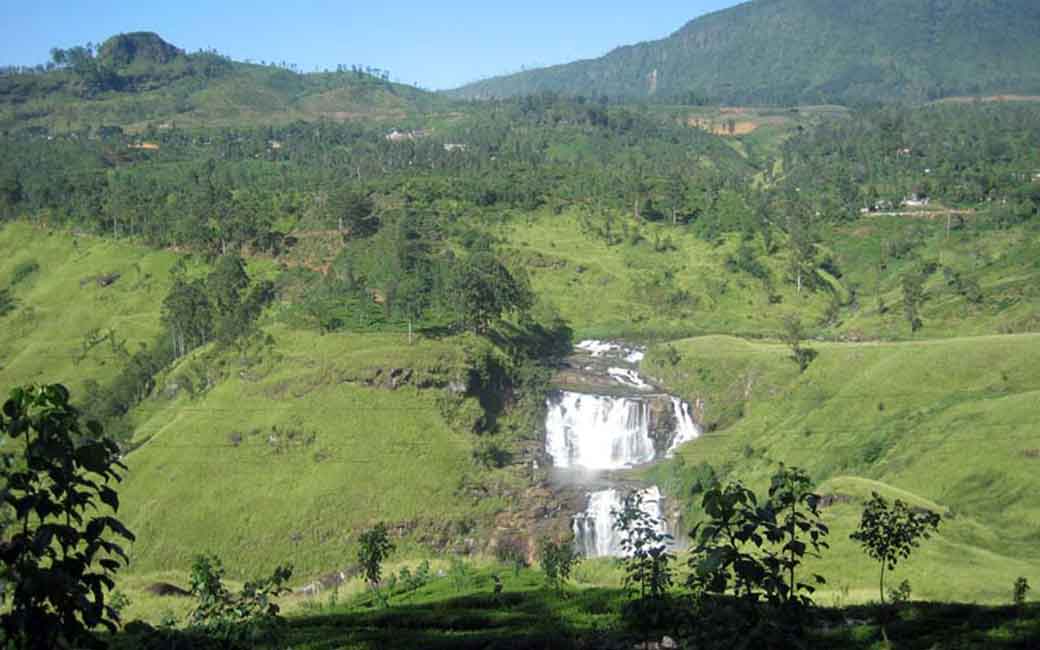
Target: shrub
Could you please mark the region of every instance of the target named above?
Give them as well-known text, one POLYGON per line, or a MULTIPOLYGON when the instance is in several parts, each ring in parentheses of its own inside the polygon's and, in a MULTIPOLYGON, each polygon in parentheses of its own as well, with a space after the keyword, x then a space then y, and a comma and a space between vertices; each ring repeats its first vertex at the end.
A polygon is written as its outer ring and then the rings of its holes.
POLYGON ((909 602, 912 592, 911 586, 908 580, 904 579, 897 587, 889 590, 889 598, 894 605, 899 605, 909 602))
POLYGON ((0 317, 4 316, 14 310, 16 305, 15 299, 11 295, 9 290, 5 288, 0 288, 0 317))
POLYGON ((188 622, 191 627, 215 639, 222 641, 226 647, 252 647, 255 642, 274 642, 280 638, 284 622, 280 615, 280 609, 273 599, 287 592, 285 585, 292 575, 292 568, 288 565, 277 567, 271 576, 245 583, 239 594, 232 594, 223 583, 224 569, 220 559, 213 555, 198 555, 194 560, 191 572, 191 594, 196 598, 196 605, 189 615, 188 622))
POLYGON ((495 555, 499 562, 510 564, 513 570, 514 576, 518 576, 521 569, 527 566, 527 558, 525 546, 523 542, 520 538, 513 536, 507 536, 499 539, 495 546, 495 555))
POLYGON ((558 593, 562 593, 564 585, 571 575, 573 568, 579 564, 581 560, 572 540, 558 542, 548 538, 542 538, 539 547, 539 561, 544 575, 546 588, 554 589, 558 593))
POLYGON ((18 285, 41 268, 36 260, 28 260, 17 264, 12 272, 11 278, 9 284, 12 287, 18 285))
POLYGON ((376 526, 362 534, 359 539, 359 547, 357 556, 358 562, 362 569, 364 578, 373 591, 377 591, 381 578, 381 566, 383 562, 393 551, 395 547, 394 543, 390 540, 388 530, 384 522, 380 522, 376 526))
POLYGON ((1013 601, 1015 605, 1021 607, 1025 604, 1028 593, 1031 589, 1027 579, 1024 577, 1020 577, 1014 582, 1013 593, 1013 601))
POLYGON ((453 554, 450 561, 450 566, 448 574, 455 589, 458 592, 464 589, 469 578, 469 567, 463 558, 453 554))

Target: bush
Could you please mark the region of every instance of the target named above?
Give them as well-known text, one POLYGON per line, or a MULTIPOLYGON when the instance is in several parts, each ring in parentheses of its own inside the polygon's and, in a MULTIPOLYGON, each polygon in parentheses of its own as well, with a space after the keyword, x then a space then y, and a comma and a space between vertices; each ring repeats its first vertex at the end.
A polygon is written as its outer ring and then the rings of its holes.
POLYGON ((468 564, 460 556, 453 555, 450 560, 450 566, 448 574, 455 589, 458 593, 464 589, 469 578, 470 570, 468 564))
POLYGON ((11 295, 9 289, 0 289, 0 317, 4 316, 14 310, 16 305, 14 298, 11 295))
POLYGON ((1028 593, 1031 588, 1026 577, 1020 577, 1014 582, 1013 593, 1013 601, 1015 605, 1020 607, 1024 606, 1028 593))
POLYGON ((30 276, 38 271, 41 268, 36 260, 27 260, 16 265, 12 273, 9 285, 13 287, 24 281, 30 276))
POLYGON ((425 560, 413 571, 407 567, 403 567, 400 571, 397 580, 397 584, 401 587, 404 592, 413 592, 423 587, 429 582, 430 576, 430 565, 428 560, 425 560))
POLYGON ((486 439, 479 442, 472 452, 474 462, 479 466, 486 469, 500 469, 507 466, 512 460, 512 454, 494 440, 486 439))
POLYGON ((889 598, 894 605, 899 605, 909 602, 912 592, 911 586, 908 580, 903 580, 897 587, 889 590, 889 598))
POLYGON ((514 576, 518 576, 521 569, 527 566, 527 558, 525 546, 523 542, 520 538, 513 536, 506 536, 498 540, 495 546, 495 556, 498 561, 512 566, 514 576))
POLYGON ((376 526, 362 534, 359 539, 359 547, 357 556, 358 562, 362 569, 365 580, 373 591, 376 591, 381 580, 381 570, 383 561, 394 551, 396 545, 390 540, 388 530, 384 522, 380 522, 376 526))
POLYGON ((189 615, 189 626, 208 636, 223 642, 226 647, 253 647, 256 642, 271 642, 279 640, 285 622, 280 615, 280 609, 273 599, 289 591, 285 586, 292 574, 291 565, 277 567, 271 576, 245 583, 239 594, 232 594, 223 583, 224 569, 221 561, 217 556, 199 555, 194 560, 191 572, 191 594, 196 598, 196 606, 189 615))
POLYGON ((573 569, 581 560, 572 540, 557 542, 547 538, 542 538, 539 548, 539 561, 544 575, 546 587, 553 589, 561 594, 565 583, 569 579, 573 569))

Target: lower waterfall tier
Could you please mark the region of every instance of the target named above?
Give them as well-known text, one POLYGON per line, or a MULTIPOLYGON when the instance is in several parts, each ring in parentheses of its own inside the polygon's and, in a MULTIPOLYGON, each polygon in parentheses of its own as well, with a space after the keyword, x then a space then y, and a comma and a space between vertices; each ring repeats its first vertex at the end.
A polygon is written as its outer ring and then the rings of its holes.
MULTIPOLYGON (((572 525, 578 552, 587 557, 623 557, 623 534, 613 528, 614 520, 611 512, 621 510, 624 493, 616 488, 589 493, 587 508, 575 516, 572 525)), ((661 493, 656 486, 639 491, 643 498, 642 510, 659 522, 658 530, 664 533, 666 528, 663 513, 661 493)))

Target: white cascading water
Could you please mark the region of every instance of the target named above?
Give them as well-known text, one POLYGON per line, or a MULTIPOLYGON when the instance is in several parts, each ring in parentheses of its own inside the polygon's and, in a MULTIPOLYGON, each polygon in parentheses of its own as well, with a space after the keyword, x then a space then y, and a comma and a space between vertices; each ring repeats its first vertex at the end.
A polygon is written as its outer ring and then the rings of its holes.
POLYGON ((682 444, 690 441, 696 438, 700 435, 700 429, 695 423, 690 405, 686 402, 674 397, 671 397, 673 412, 676 422, 676 426, 675 435, 672 442, 667 451, 667 457, 671 457, 676 449, 682 444))
MULTIPOLYGON (((665 456, 670 457, 679 446, 696 438, 700 433, 689 404, 676 397, 660 394, 658 388, 644 379, 635 367, 645 356, 645 349, 610 342, 587 340, 575 346, 586 356, 577 360, 584 372, 610 379, 626 396, 590 394, 559 390, 547 401, 546 434, 546 450, 556 468, 576 468, 595 471, 617 470, 653 462, 659 458, 654 438, 663 443, 659 434, 669 434, 665 456)), ((605 489, 588 493, 585 509, 574 516, 572 525, 579 551, 587 557, 623 556, 623 534, 614 530, 612 511, 621 510, 624 491, 617 489, 605 489)), ((656 521, 660 532, 666 532, 667 526, 663 513, 661 492, 656 485, 642 490, 642 510, 656 521)))
MULTIPOLYGON (((651 420, 649 402, 637 397, 616 397, 563 391, 554 399, 549 399, 546 421, 546 450, 557 468, 581 467, 590 470, 610 470, 626 468, 654 461, 656 455, 654 443, 650 435, 651 420)), ((672 408, 676 423, 675 435, 667 451, 669 455, 681 444, 697 437, 700 433, 693 420, 689 405, 678 398, 671 397, 672 408)))
MULTIPOLYGON (((587 508, 573 519, 572 526, 578 550, 586 557, 619 557, 624 555, 622 544, 624 537, 622 533, 614 529, 612 511, 619 511, 622 507, 623 492, 613 489, 589 493, 587 508)), ((655 485, 640 491, 643 498, 642 510, 657 521, 659 532, 666 532, 661 503, 662 498, 659 490, 655 485)))
POLYGON ((649 405, 640 399, 586 394, 563 391, 557 401, 550 400, 546 421, 546 449, 558 468, 581 467, 592 470, 604 470, 619 469, 649 462, 655 458, 654 442, 649 438, 649 405))

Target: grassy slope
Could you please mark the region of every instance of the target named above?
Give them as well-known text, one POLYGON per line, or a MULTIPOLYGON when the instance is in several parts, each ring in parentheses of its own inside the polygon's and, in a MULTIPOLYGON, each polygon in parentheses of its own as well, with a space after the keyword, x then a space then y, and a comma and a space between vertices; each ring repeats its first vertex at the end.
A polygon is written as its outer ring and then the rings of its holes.
POLYGON ((844 286, 859 288, 859 309, 846 308, 841 322, 830 327, 831 333, 844 334, 859 332, 882 338, 911 338, 902 307, 901 275, 926 260, 954 269, 979 284, 983 299, 982 304, 971 304, 945 282, 942 269, 929 277, 925 285, 927 299, 920 313, 925 326, 913 338, 926 338, 1031 331, 1040 330, 1040 239, 1035 228, 987 229, 977 223, 982 217, 969 217, 965 227, 946 236, 946 221, 941 217, 933 220, 904 217, 872 217, 861 219, 838 230, 822 243, 834 252, 840 267, 847 273, 842 279, 844 286), (902 259, 886 257, 887 268, 879 279, 878 262, 886 243, 903 239, 920 243, 902 259), (878 313, 878 295, 890 309, 884 314, 878 313))
POLYGON ((123 490, 125 520, 140 538, 134 549, 136 572, 185 567, 193 554, 207 550, 225 557, 236 575, 260 572, 284 561, 292 561, 303 576, 350 565, 355 532, 378 521, 416 522, 429 533, 451 532, 453 521, 475 514, 471 505, 454 494, 469 466, 470 439, 446 426, 436 404, 437 390, 368 388, 357 381, 374 368, 414 368, 429 375, 457 373, 457 349, 448 343, 422 343, 410 348, 402 335, 319 335, 274 327, 275 347, 262 362, 245 369, 233 364, 228 378, 194 400, 183 392, 173 399, 155 398, 138 413, 138 435, 148 442, 129 456, 130 476, 123 490), (312 442, 289 441, 289 431, 315 435, 312 442))
POLYGON ((158 335, 160 303, 169 285, 169 269, 177 258, 172 254, 160 253, 118 242, 88 237, 77 237, 20 223, 0 226, 0 286, 7 286, 14 270, 20 264, 35 261, 40 269, 13 288, 13 292, 18 304, 16 310, 0 319, 0 385, 29 382, 66 382, 76 392, 86 379, 104 380, 113 376, 121 367, 108 342, 92 350, 82 362, 76 363, 84 337, 91 329, 112 330, 132 355, 140 343, 149 343, 158 335), (121 273, 120 280, 103 289, 89 278, 113 272, 121 273))
MULTIPOLYGON (((378 519, 416 523, 429 538, 460 539, 466 522, 496 509, 497 502, 464 503, 454 493, 469 468, 470 442, 445 425, 436 408, 436 391, 370 389, 360 383, 377 368, 406 367, 443 378, 457 371, 461 362, 456 342, 405 346, 401 335, 339 335, 322 337, 267 323, 276 343, 246 364, 227 356, 212 373, 223 379, 203 395, 166 397, 164 387, 188 375, 200 386, 200 361, 188 358, 161 380, 159 394, 134 413, 144 447, 128 456, 132 473, 124 488, 124 515, 140 539, 134 550, 136 576, 184 567, 192 553, 213 550, 226 557, 235 575, 255 574, 290 559, 305 577, 350 564, 352 532, 378 519), (274 428, 315 434, 315 442, 281 451, 268 439, 274 428)), ((1029 504, 1034 459, 1028 457, 1032 401, 1040 384, 1034 371, 1039 343, 1034 336, 919 341, 905 344, 816 345, 822 356, 800 377, 782 346, 752 343, 727 336, 678 341, 683 360, 676 368, 660 363, 662 348, 654 348, 643 368, 688 398, 705 397, 707 419, 732 427, 693 444, 683 453, 690 464, 705 458, 760 486, 778 460, 806 465, 828 490, 860 497, 870 479, 936 502, 958 514, 945 527, 941 541, 922 550, 915 587, 920 597, 1003 600, 1011 578, 1035 570, 1036 511, 1029 504), (954 548, 959 580, 953 585, 937 571, 954 548)), ((737 331, 760 336, 777 330, 782 316, 796 306, 813 321, 824 311, 823 294, 797 295, 780 281, 784 304, 770 305, 758 280, 718 270, 735 241, 714 248, 689 234, 670 232, 679 250, 655 254, 649 244, 609 246, 581 234, 572 214, 510 225, 505 236, 531 270, 535 288, 556 303, 581 336, 645 336, 737 331), (646 298, 641 279, 671 268, 673 288, 684 288, 702 301, 691 311, 663 311, 646 298)), ((42 270, 14 288, 21 307, 4 318, 5 382, 70 380, 75 391, 86 377, 104 380, 115 371, 114 359, 99 347, 78 367, 71 360, 86 330, 111 327, 133 347, 158 334, 158 307, 175 257, 105 240, 72 237, 15 224, 0 230, 0 279, 25 259, 37 259, 42 270), (79 278, 116 270, 124 275, 113 287, 79 286, 79 278)), ((1027 319, 1035 303, 1027 292, 1007 306, 1003 292, 988 291, 987 304, 966 313, 964 301, 943 295, 938 275, 929 282, 934 298, 926 305, 924 334, 991 331, 1008 319, 1027 319)), ((969 255, 982 286, 998 286, 1006 278, 1030 278, 1034 262, 1027 233, 1008 231, 947 246, 947 255, 969 255)), ((847 541, 840 541, 827 564, 827 573, 842 577, 829 598, 864 599, 873 592, 873 569, 847 541)), ((869 276, 870 237, 852 236, 831 241, 851 284, 869 276)), ((859 511, 856 503, 829 509, 838 540, 844 540, 859 511)), ((863 319, 866 327, 878 326, 865 307, 829 332, 839 333, 863 319)), ((768 260, 777 278, 782 277, 782 258, 768 260)))
POLYGON ((752 336, 779 334, 785 315, 797 313, 811 332, 829 338, 919 339, 1040 330, 1040 237, 1028 226, 995 231, 975 225, 974 218, 947 238, 945 221, 895 217, 865 217, 827 233, 820 243, 819 259, 830 253, 843 273, 840 282, 846 292, 855 291, 855 299, 842 306, 836 320, 824 318, 831 293, 823 290, 798 294, 788 276, 786 244, 780 238, 776 253, 767 257, 760 240, 751 243, 758 260, 770 270, 778 304, 770 302, 767 284, 745 273, 725 270, 726 261, 740 245, 735 235, 717 246, 704 242, 687 229, 645 223, 641 229, 648 242, 608 246, 595 236, 583 233, 574 212, 557 215, 542 214, 505 228, 504 237, 530 272, 535 289, 552 300, 581 336, 624 336, 659 340, 712 332, 752 336), (912 335, 903 314, 901 276, 919 267, 923 261, 935 262, 939 269, 925 281, 926 300, 920 309, 925 328, 912 335), (973 305, 945 281, 942 267, 949 267, 980 286, 983 300, 973 305), (903 239, 918 242, 899 259, 888 255, 884 272, 879 275, 878 260, 885 243, 903 239), (655 253, 651 242, 656 234, 671 238, 677 250, 655 253), (672 307, 657 298, 680 289, 690 296, 672 307), (884 314, 878 311, 878 296, 888 308, 884 314))
MULTIPOLYGON (((821 483, 820 492, 850 495, 855 501, 827 509, 834 547, 820 566, 832 579, 833 597, 859 600, 875 595, 875 568, 846 537, 857 523, 862 500, 874 489, 918 503, 929 502, 947 517, 940 536, 894 574, 891 585, 908 576, 918 597, 1005 602, 1015 576, 1040 572, 1040 556, 1036 548, 1040 515, 1035 496, 1040 486, 1039 461, 1031 455, 1039 441, 1033 428, 1036 398, 1040 395, 1040 335, 1027 334, 885 344, 816 344, 819 356, 804 375, 799 375, 784 346, 720 337, 696 338, 673 343, 683 358, 675 367, 663 359, 663 347, 652 348, 643 369, 667 382, 687 398, 707 401, 706 419, 735 423, 684 447, 681 456, 687 466, 705 461, 762 490, 779 461, 804 467, 821 483)), ((671 467, 656 469, 657 478, 679 492, 689 488, 671 467)))
MULTIPOLYGON (((292 330, 273 321, 264 325, 276 342, 244 363, 234 354, 213 356, 207 348, 184 360, 159 379, 157 393, 133 412, 138 441, 146 444, 128 455, 129 476, 122 488, 122 516, 139 538, 133 549, 134 573, 186 568, 194 552, 215 551, 225 558, 233 574, 252 574, 291 560, 304 577, 351 564, 353 532, 378 520, 414 524, 433 541, 455 541, 460 526, 498 505, 492 498, 477 503, 454 496, 461 479, 471 467, 471 438, 448 427, 436 403, 441 389, 366 387, 366 380, 382 381, 388 368, 412 368, 414 382, 444 382, 465 377, 465 358, 459 340, 408 344, 405 334, 328 335, 292 330), (316 437, 308 444, 288 439, 289 432, 316 437), (195 397, 184 387, 187 377, 195 387, 195 397), (234 433, 243 435, 239 447, 231 442, 234 433)), ((176 255, 120 242, 72 235, 16 223, 0 228, 0 283, 6 286, 16 265, 35 259, 40 269, 13 288, 18 307, 0 320, 0 382, 5 388, 28 382, 68 383, 76 400, 88 378, 105 383, 124 365, 105 342, 92 350, 82 362, 75 361, 84 337, 90 329, 113 330, 131 353, 159 335, 159 311, 176 255), (79 279, 115 271, 123 276, 107 289, 79 279)), ((258 261, 252 274, 263 276, 270 264, 258 261)))
MULTIPOLYGON (((580 336, 662 338, 709 332, 754 334, 779 330, 783 311, 769 308, 767 293, 751 278, 719 271, 734 244, 715 247, 680 229, 644 225, 644 233, 651 238, 655 232, 671 237, 678 250, 655 254, 651 244, 607 246, 603 241, 582 233, 577 218, 569 212, 559 216, 544 215, 511 227, 506 237, 530 272, 535 290, 549 297, 580 336), (692 298, 676 308, 666 309, 653 301, 647 288, 669 272, 674 278, 661 284, 668 290, 687 290, 692 298)), ((826 303, 823 296, 806 294, 799 299, 791 287, 779 285, 778 289, 789 303, 795 301, 809 314, 821 314, 826 303)))

